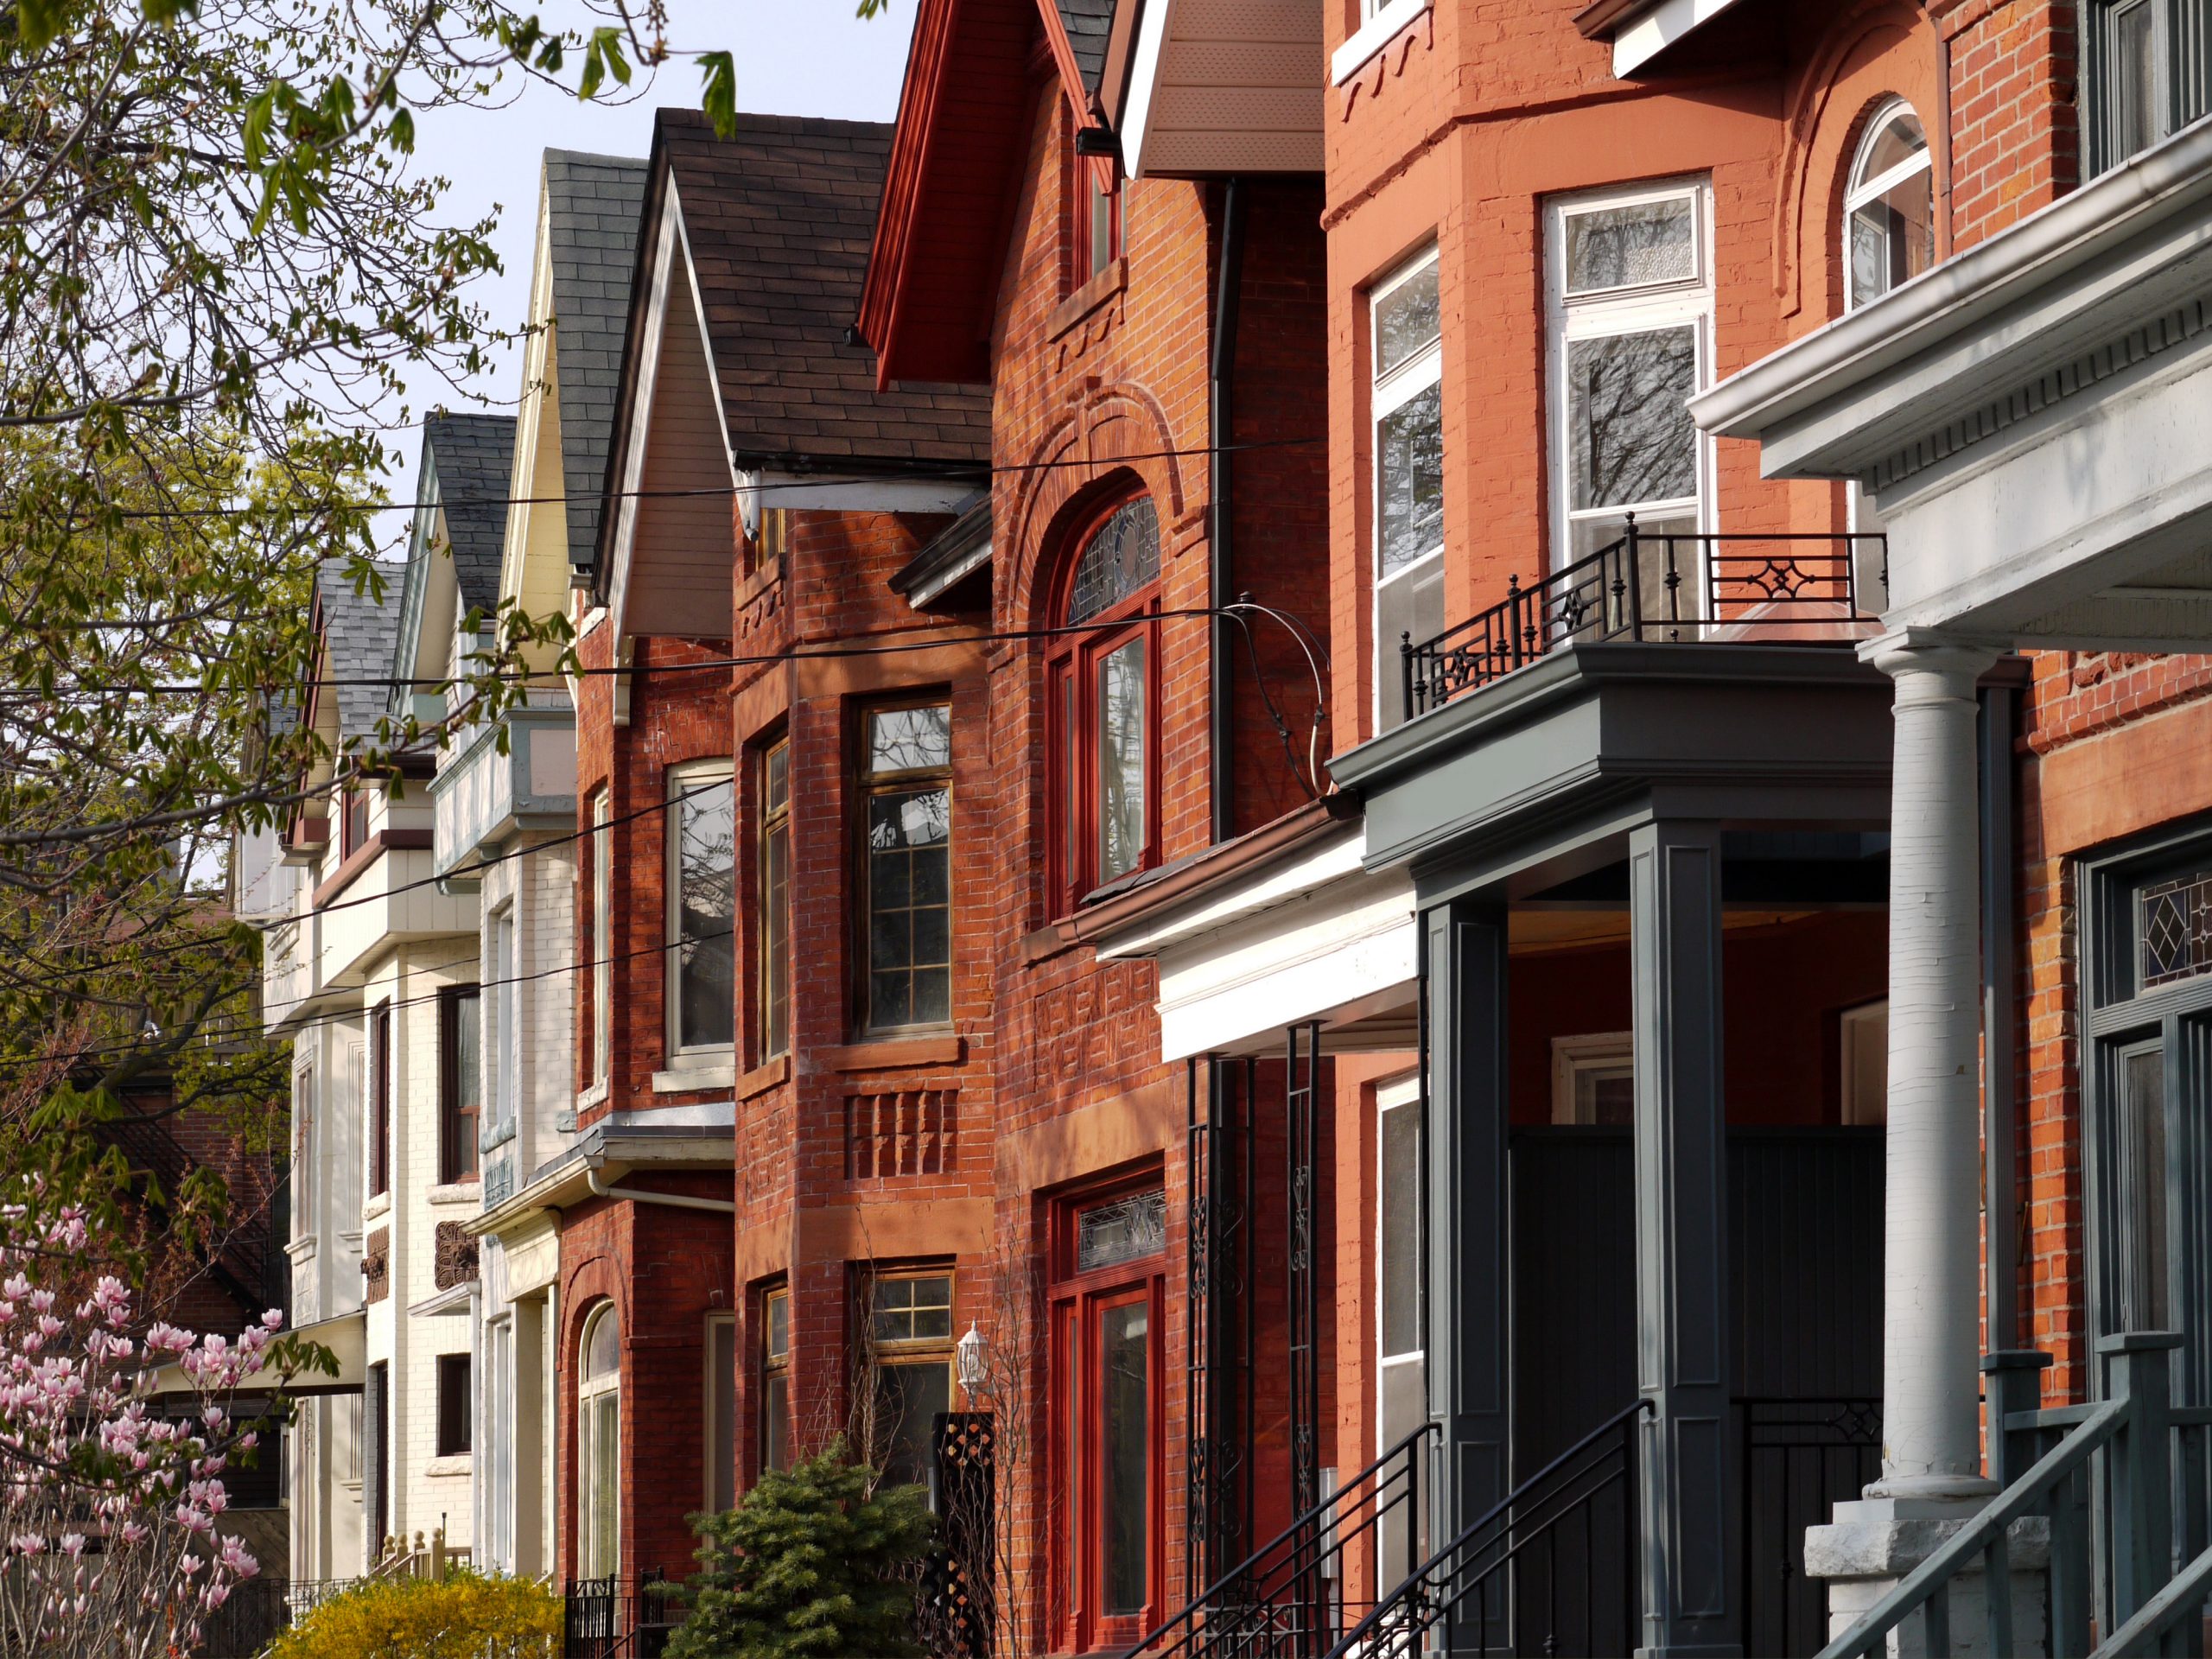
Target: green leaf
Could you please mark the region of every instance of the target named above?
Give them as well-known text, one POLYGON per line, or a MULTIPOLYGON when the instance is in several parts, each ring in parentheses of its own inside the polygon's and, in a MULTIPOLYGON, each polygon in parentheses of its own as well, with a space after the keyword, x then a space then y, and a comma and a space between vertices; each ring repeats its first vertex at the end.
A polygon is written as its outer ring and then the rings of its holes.
POLYGON ((701 54, 696 60, 702 72, 702 108, 710 119, 718 136, 727 140, 734 135, 736 112, 736 86, 733 53, 727 50, 701 54))

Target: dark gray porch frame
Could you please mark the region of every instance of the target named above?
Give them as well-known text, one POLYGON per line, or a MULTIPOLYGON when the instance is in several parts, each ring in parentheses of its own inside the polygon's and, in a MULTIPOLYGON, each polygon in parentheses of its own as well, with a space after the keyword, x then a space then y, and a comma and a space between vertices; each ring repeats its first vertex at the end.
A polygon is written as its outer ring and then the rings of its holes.
POLYGON ((1726 829, 1882 830, 1887 827, 1891 734, 1890 682, 1845 648, 1674 643, 1569 647, 1332 761, 1338 781, 1364 797, 1370 868, 1410 864, 1422 913, 1428 1001, 1431 1414, 1440 1427, 1434 1536, 1446 1540, 1507 1491, 1512 1414, 1504 1210, 1505 906, 1591 870, 1628 861, 1634 980, 1639 1383, 1657 1409, 1644 1438, 1644 1654, 1716 1655, 1740 1651, 1726 1349, 1724 1123, 1720 1071, 1720 836, 1726 829))

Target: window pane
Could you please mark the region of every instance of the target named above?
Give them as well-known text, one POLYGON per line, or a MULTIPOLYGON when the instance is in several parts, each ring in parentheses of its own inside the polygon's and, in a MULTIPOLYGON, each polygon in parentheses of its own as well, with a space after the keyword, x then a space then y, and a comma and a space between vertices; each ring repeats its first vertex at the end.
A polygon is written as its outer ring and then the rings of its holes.
POLYGON ((1567 412, 1570 447, 1572 508, 1620 506, 1693 497, 1696 493, 1696 429, 1685 404, 1696 388, 1695 328, 1687 326, 1572 341, 1567 345, 1567 412))
POLYGON ((453 1033, 455 1048, 456 1104, 461 1110, 474 1113, 481 1103, 481 1020, 480 994, 473 990, 456 997, 453 1033))
POLYGON ((677 809, 678 950, 677 1040, 679 1047, 726 1045, 732 1041, 734 1020, 734 797, 728 779, 715 785, 683 785, 677 809))
POLYGON ((1375 306, 1375 353, 1376 375, 1386 374, 1411 358, 1423 347, 1440 338, 1440 307, 1438 264, 1432 258, 1427 265, 1378 298, 1375 306))
POLYGON ((940 768, 950 764, 950 707, 937 705, 925 708, 876 712, 869 715, 869 770, 878 772, 940 768))
POLYGON ((772 1358, 782 1358, 789 1353, 789 1306, 787 1295, 779 1294, 766 1300, 766 1351, 772 1358))
POLYGON ((1853 189, 1877 178, 1915 156, 1924 156, 1928 148, 1924 132, 1916 115, 1902 110, 1888 117, 1864 150, 1853 180, 1853 189))
POLYGON ((779 1371, 766 1378, 762 1393, 761 1461, 764 1469, 781 1470, 788 1466, 788 1377, 779 1371))
POLYGON ((734 1319, 716 1320, 712 1328, 712 1362, 707 1407, 710 1436, 709 1452, 710 1471, 708 1489, 708 1507, 717 1513, 734 1506, 735 1459, 736 1325, 734 1319))
POLYGON ((1433 639, 1444 630, 1444 560, 1434 556, 1397 571, 1379 584, 1376 594, 1376 641, 1381 713, 1386 728, 1411 717, 1412 710, 1403 707, 1404 686, 1401 664, 1402 646, 1408 639, 1418 645, 1433 639))
POLYGON ((1381 419, 1377 427, 1378 505, 1377 574, 1385 578, 1442 544, 1441 386, 1430 386, 1381 419))
POLYGON ((595 1082, 609 1077, 612 1018, 612 876, 613 840, 608 826, 610 803, 603 791, 594 803, 594 832, 589 850, 593 864, 592 916, 587 957, 593 995, 593 1035, 592 1074, 595 1082))
POLYGON ((1694 207, 1690 199, 1681 197, 1566 214, 1565 222, 1567 289, 1569 294, 1689 280, 1696 275, 1694 207))
POLYGON ((1850 218, 1851 302, 1855 307, 1878 298, 1929 268, 1934 258, 1932 171, 1923 168, 1853 211, 1850 218))
POLYGON ((881 1468, 886 1484, 929 1485, 933 1461, 931 1442, 935 1416, 950 1409, 950 1366, 942 1360, 878 1367, 875 1431, 881 1468))
POLYGON ((1146 842, 1146 675, 1144 640, 1132 639, 1109 654, 1101 665, 1099 697, 1100 836, 1099 880, 1108 881, 1138 867, 1146 842))
POLYGON ((2116 164, 2158 141, 2163 129, 2159 108, 2154 0, 2137 0, 2136 3, 2113 11, 2111 22, 2111 82, 2108 94, 2112 110, 2112 130, 2116 152, 2109 160, 2116 164))
POLYGON ((761 957, 761 1046, 764 1058, 784 1053, 789 1047, 788 880, 789 870, 789 830, 787 819, 776 822, 764 833, 761 853, 762 913, 760 920, 761 957))
POLYGON ((1071 594, 1066 621, 1071 625, 1089 620, 1141 591, 1157 579, 1160 569, 1157 514, 1150 498, 1139 498, 1122 505, 1092 535, 1080 556, 1071 594))
POLYGON ((1139 1302, 1107 1308, 1102 1319, 1100 1396, 1103 1407, 1102 1472, 1103 1611, 1109 1616, 1140 1613, 1146 1605, 1148 1573, 1148 1498, 1149 1429, 1148 1304, 1139 1302))
POLYGON ((2153 1046, 2122 1056, 2120 1082, 2122 1181, 2117 1209, 2123 1235, 2120 1330, 2166 1330, 2168 1315, 2167 1129, 2163 1050, 2153 1046))
POLYGON ((585 1338, 582 1373, 585 1379, 594 1381, 615 1376, 619 1371, 619 1330, 617 1318, 610 1311, 602 1313, 593 1320, 585 1338))
POLYGON ((1157 1189, 1081 1211, 1077 1218, 1076 1271, 1083 1272, 1136 1260, 1158 1252, 1166 1248, 1166 1201, 1164 1191, 1157 1189))
POLYGON ((1410 1103, 1382 1111, 1379 1126, 1380 1261, 1380 1314, 1381 1352, 1387 1357, 1422 1349, 1420 1313, 1420 1107, 1410 1103))
POLYGON ((949 874, 950 791, 937 789, 876 794, 868 802, 870 1026, 880 1027, 908 1025, 945 1017, 933 974, 950 964, 949 874), (918 988, 925 976, 933 979, 926 1006, 918 988))
POLYGON ((2148 990, 2212 969, 2212 874, 2193 874, 2145 887, 2139 894, 2138 925, 2139 941, 2138 968, 2140 989, 2148 990))
POLYGON ((618 1570, 617 1518, 619 1500, 620 1410, 618 1396, 609 1394, 593 1399, 588 1409, 591 1441, 589 1468, 589 1539, 592 1576, 604 1576, 618 1570))

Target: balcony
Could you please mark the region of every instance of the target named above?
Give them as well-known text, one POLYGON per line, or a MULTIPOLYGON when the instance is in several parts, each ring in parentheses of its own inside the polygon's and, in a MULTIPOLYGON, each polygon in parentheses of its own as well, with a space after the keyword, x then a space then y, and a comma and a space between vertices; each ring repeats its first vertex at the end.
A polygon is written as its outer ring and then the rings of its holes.
POLYGON ((576 760, 573 709, 557 693, 532 692, 532 702, 511 709, 501 725, 477 726, 449 756, 429 787, 434 810, 434 870, 442 877, 477 861, 491 847, 519 830, 572 831, 576 816, 576 760), (506 752, 501 753, 498 738, 503 728, 507 735, 506 752))
POLYGON ((1881 534, 1787 533, 1767 535, 1666 534, 1639 532, 1631 518, 1624 537, 1523 588, 1514 577, 1501 601, 1423 642, 1402 641, 1403 709, 1414 718, 1567 646, 1611 643, 1838 644, 1869 637, 1878 626, 1875 612, 1887 587, 1886 544, 1881 534))

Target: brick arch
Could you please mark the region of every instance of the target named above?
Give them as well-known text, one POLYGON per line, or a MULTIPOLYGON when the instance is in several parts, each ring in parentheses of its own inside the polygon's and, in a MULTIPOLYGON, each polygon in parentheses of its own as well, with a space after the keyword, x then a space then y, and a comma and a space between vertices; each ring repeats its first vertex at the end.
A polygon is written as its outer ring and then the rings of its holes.
POLYGON ((1814 308, 1815 324, 1841 314, 1842 267, 1838 229, 1847 176, 1868 115, 1891 98, 1903 98, 1917 113, 1929 134, 1938 196, 1937 252, 1948 253, 1948 232, 1942 206, 1947 184, 1948 141, 1938 123, 1942 98, 1942 44, 1923 10, 1904 0, 1869 0, 1849 12, 1807 66, 1789 96, 1774 209, 1774 283, 1784 317, 1814 308), (1808 295, 1805 276, 1810 267, 1821 278, 1808 295))
POLYGON ((1134 385, 1120 384, 1090 390, 1042 437, 1018 475, 1007 544, 1012 555, 1011 579, 1004 588, 997 626, 1007 631, 1036 625, 1036 607, 1052 586, 1047 569, 1055 563, 1060 536, 1075 514, 1088 511, 1105 493, 1132 480, 1153 497, 1160 513, 1163 561, 1183 546, 1193 524, 1186 494, 1185 462, 1162 406, 1150 392, 1134 385))

